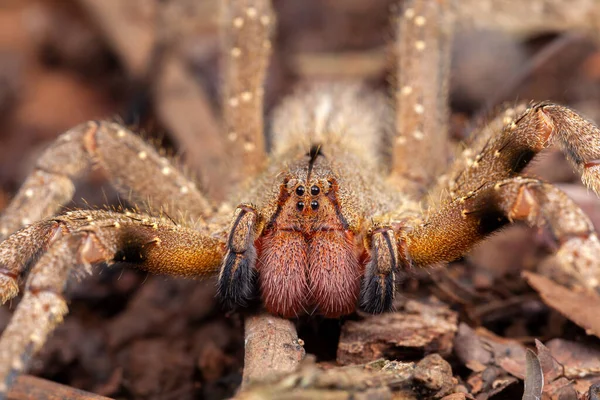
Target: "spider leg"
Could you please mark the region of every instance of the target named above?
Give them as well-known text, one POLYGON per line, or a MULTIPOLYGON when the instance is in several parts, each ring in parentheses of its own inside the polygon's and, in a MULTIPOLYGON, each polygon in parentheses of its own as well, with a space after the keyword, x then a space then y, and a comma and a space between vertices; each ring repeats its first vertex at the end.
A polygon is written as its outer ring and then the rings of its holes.
POLYGON ((218 281, 218 295, 227 308, 234 308, 238 305, 244 305, 253 296, 255 287, 254 273, 257 259, 257 252, 254 243, 262 228, 259 224, 259 214, 253 205, 243 204, 237 207, 226 244, 226 253, 222 263, 218 281))
POLYGON ((360 306, 364 311, 375 314, 383 312, 391 309, 395 294, 395 279, 399 263, 395 234, 391 226, 374 226, 367 234, 365 247, 369 249, 371 254, 369 262, 367 264, 360 295, 360 306))
POLYGON ((447 139, 448 101, 448 82, 450 58, 450 45, 452 38, 451 1, 412 0, 404 2, 402 13, 398 18, 397 54, 401 55, 397 64, 396 111, 396 135, 393 145, 392 179, 399 184, 402 191, 420 198, 446 165, 448 158, 447 139))
POLYGON ((44 249, 48 249, 33 267, 26 284, 24 295, 0 340, 0 399, 10 386, 18 374, 26 368, 31 357, 43 344, 51 332, 67 312, 67 305, 63 296, 66 284, 75 264, 86 266, 103 262, 125 261, 150 272, 192 277, 214 275, 221 261, 225 250, 223 241, 177 225, 168 220, 129 213, 125 214, 102 211, 78 211, 36 223, 15 234, 0 245, 0 283, 0 296, 4 301, 15 294, 16 278, 22 274, 26 263, 44 249))
POLYGON ((482 135, 473 142, 454 163, 449 174, 449 183, 445 184, 449 190, 443 191, 441 184, 437 191, 442 193, 442 205, 464 196, 487 182, 501 181, 519 174, 537 153, 555 143, 561 147, 569 160, 581 175, 584 184, 600 195, 600 129, 569 108, 549 103, 535 104, 523 111, 523 107, 507 110, 481 130, 482 135))
POLYGON ((205 218, 211 216, 212 208, 207 200, 194 185, 165 158, 160 156, 157 151, 137 136, 117 123, 91 121, 80 125, 62 134, 39 158, 33 172, 27 179, 0 219, 0 240, 21 227, 50 216, 71 199, 74 192, 74 181, 93 166, 101 166, 107 171, 114 186, 125 196, 137 204, 144 205, 157 212, 166 212, 178 217, 184 213, 192 218, 205 218), (155 203, 148 203, 150 199, 155 203))
POLYGON ((536 179, 517 177, 487 184, 452 202, 430 216, 421 224, 408 231, 398 233, 399 250, 401 258, 405 263, 424 266, 444 261, 452 261, 463 255, 486 236, 513 221, 523 221, 531 226, 540 227, 548 227, 558 246, 557 257, 565 276, 585 287, 597 290, 600 285, 600 273, 597 261, 600 257, 600 242, 591 222, 582 210, 564 193, 554 186, 536 179))
MULTIPOLYGON (((18 291, 18 281, 25 272, 27 266, 45 251, 52 252, 56 243, 67 237, 78 237, 78 246, 72 247, 70 263, 88 264, 98 262, 125 262, 133 264, 149 272, 187 277, 208 276, 216 274, 224 253, 224 240, 204 234, 192 229, 177 225, 169 220, 127 212, 123 214, 109 211, 79 211, 71 212, 34 223, 18 231, 0 244, 0 300, 4 302, 15 296, 18 291)), ((39 261, 30 274, 37 270, 39 261)))
POLYGON ((233 160, 237 160, 238 171, 244 170, 244 175, 235 177, 237 181, 247 176, 252 177, 262 170, 266 159, 263 113, 264 82, 272 45, 270 38, 275 23, 275 19, 270 0, 228 0, 222 2, 222 7, 224 34, 224 43, 223 48, 226 59, 223 107, 228 142, 232 145, 230 149, 233 160))

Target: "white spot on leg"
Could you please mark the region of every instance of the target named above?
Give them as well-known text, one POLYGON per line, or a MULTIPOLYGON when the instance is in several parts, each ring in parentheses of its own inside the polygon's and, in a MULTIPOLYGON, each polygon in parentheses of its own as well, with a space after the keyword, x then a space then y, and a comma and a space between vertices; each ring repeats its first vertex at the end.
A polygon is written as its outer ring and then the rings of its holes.
POLYGON ((256 8, 252 7, 248 7, 246 10, 246 15, 251 19, 253 19, 257 17, 257 12, 256 8))
POLYGON ((249 102, 252 98, 252 93, 250 91, 246 91, 241 94, 241 98, 243 102, 249 102))
POLYGON ((186 186, 182 186, 180 189, 180 193, 183 194, 187 194, 189 192, 189 188, 186 186))
POLYGON ((42 344, 42 339, 38 334, 34 333, 29 336, 29 341, 34 344, 42 344))
POLYGON ((238 136, 236 132, 230 132, 227 137, 230 142, 235 142, 237 140, 238 136))
POLYGON ((171 171, 171 169, 170 168, 165 166, 165 167, 162 168, 161 173, 166 176, 170 175, 171 171))
POLYGON ((419 103, 415 104, 414 109, 415 113, 419 114, 420 115, 424 113, 424 108, 422 104, 417 104, 419 103))
POLYGON ((423 51, 425 49, 426 45, 424 41, 420 40, 419 40, 415 42, 415 48, 419 51, 423 51))
POLYGON ((237 97, 233 97, 229 99, 229 104, 230 106, 235 108, 236 107, 239 105, 239 99, 237 97))
POLYGON ((232 57, 235 58, 236 58, 240 57, 241 53, 241 49, 237 47, 233 47, 230 52, 232 57))
POLYGON ((410 95, 413 91, 413 88, 411 86, 407 85, 402 87, 401 92, 402 95, 406 96, 410 95))
POLYGON ((421 16, 416 16, 414 20, 415 25, 420 26, 422 26, 421 27, 425 25, 426 21, 425 17, 421 16))
POLYGON ((31 224, 31 220, 27 218, 23 218, 21 221, 21 224, 25 226, 31 224))
POLYGON ((404 13, 405 18, 410 19, 414 18, 415 14, 415 10, 411 8, 407 8, 404 13))
POLYGON ((32 197, 34 193, 32 189, 30 188, 26 190, 24 194, 25 197, 30 198, 32 197))
POLYGON ((233 22, 233 26, 238 29, 243 27, 244 23, 244 22, 243 18, 239 17, 235 18, 234 18, 233 22))
POLYGON ((147 153, 144 151, 140 151, 138 154, 138 158, 141 160, 145 160, 147 157, 147 153))
POLYGON ((125 130, 121 129, 118 129, 117 133, 117 137, 121 138, 125 137, 126 133, 125 130))
POLYGON ((423 132, 419 130, 415 130, 413 133, 413 136, 415 139, 420 141, 423 140, 424 136, 423 132))
POLYGON ((396 139, 396 143, 400 145, 402 145, 406 144, 407 140, 406 137, 402 136, 398 136, 396 139))
POLYGON ((22 361, 20 358, 16 358, 15 361, 14 359, 11 366, 13 370, 18 371, 22 371, 22 370, 24 366, 22 361))
POLYGON ((256 147, 254 143, 250 142, 246 142, 244 145, 244 149, 246 152, 250 152, 254 151, 255 147, 256 147))

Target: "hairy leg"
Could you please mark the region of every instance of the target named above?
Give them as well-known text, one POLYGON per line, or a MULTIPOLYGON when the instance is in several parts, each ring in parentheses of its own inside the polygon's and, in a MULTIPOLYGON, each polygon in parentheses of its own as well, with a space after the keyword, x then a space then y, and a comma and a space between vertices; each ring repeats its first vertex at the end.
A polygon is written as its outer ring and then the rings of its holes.
POLYGON ((253 297, 255 288, 255 269, 257 257, 257 251, 254 244, 256 239, 260 236, 261 226, 258 211, 251 204, 242 204, 236 208, 225 247, 226 253, 221 266, 218 283, 218 293, 221 300, 228 308, 234 308, 238 305, 245 305, 248 300, 253 297))
POLYGON ((374 226, 367 234, 366 239, 366 246, 370 251, 371 256, 365 270, 360 296, 360 307, 365 311, 371 313, 380 313, 391 309, 395 294, 395 281, 399 266, 398 261, 399 263, 395 234, 391 226, 374 226))
POLYGON ((431 184, 447 163, 448 155, 447 143, 448 95, 448 81, 450 57, 450 45, 452 38, 452 1, 411 0, 406 2, 398 19, 398 29, 397 48, 398 56, 396 98, 396 135, 393 146, 393 157, 392 178, 399 184, 402 191, 420 198, 427 190, 427 186, 431 184))
POLYGON ((463 255, 489 234, 514 221, 524 221, 531 226, 549 228, 557 244, 557 260, 561 265, 564 276, 568 276, 571 282, 597 291, 600 286, 600 242, 591 222, 582 210, 564 193, 552 185, 535 179, 516 177, 485 185, 448 204, 440 210, 432 213, 423 223, 397 235, 400 257, 406 265, 426 266, 438 262, 454 260, 463 255))
POLYGON ((515 176, 520 173, 536 154, 555 143, 561 147, 569 160, 581 175, 584 183, 600 195, 600 129, 569 108, 549 103, 534 104, 525 110, 521 107, 506 110, 499 116, 483 127, 472 143, 453 164, 445 189, 441 184, 436 191, 439 195, 431 198, 432 203, 440 202, 444 205, 468 194, 488 182, 498 181, 515 176))
POLYGON ((271 35, 275 22, 275 17, 269 0, 225 0, 222 4, 224 34, 225 82, 223 105, 227 139, 231 146, 230 150, 239 173, 234 179, 239 182, 242 178, 255 176, 264 167, 266 156, 263 114, 264 81, 272 46, 271 35), (240 175, 243 168, 244 176, 240 175))
POLYGON ((214 275, 220 264, 224 251, 223 241, 199 233, 193 230, 175 225, 172 221, 132 213, 124 214, 101 211, 78 211, 30 225, 0 244, 0 297, 4 302, 16 294, 18 277, 22 275, 26 264, 47 248, 29 274, 24 295, 0 340, 0 397, 10 386, 18 374, 26 368, 31 357, 44 343, 49 335, 67 312, 66 302, 63 296, 68 279, 72 274, 74 265, 89 266, 96 263, 123 261, 136 265, 151 272, 193 277, 214 275))
POLYGON ((165 158, 160 156, 157 151, 134 134, 117 123, 101 122, 89 122, 80 125, 64 133, 44 153, 38 160, 34 170, 25 182, 0 219, 0 240, 21 227, 54 214, 71 199, 74 192, 74 181, 93 166, 100 166, 106 170, 112 183, 129 200, 141 206, 146 206, 156 213, 165 212, 174 217, 188 216, 194 219, 203 219, 212 215, 212 209, 208 201, 193 184, 165 158))
POLYGON ((210 276, 216 274, 224 253, 224 240, 204 234, 188 228, 177 225, 168 219, 151 217, 144 215, 127 212, 123 214, 109 211, 73 211, 66 214, 37 222, 22 229, 0 244, 0 299, 4 302, 16 295, 18 291, 18 281, 24 273, 27 266, 45 251, 52 252, 56 243, 67 237, 77 237, 76 246, 71 248, 71 265, 121 261, 133 264, 149 272, 188 277, 210 276))

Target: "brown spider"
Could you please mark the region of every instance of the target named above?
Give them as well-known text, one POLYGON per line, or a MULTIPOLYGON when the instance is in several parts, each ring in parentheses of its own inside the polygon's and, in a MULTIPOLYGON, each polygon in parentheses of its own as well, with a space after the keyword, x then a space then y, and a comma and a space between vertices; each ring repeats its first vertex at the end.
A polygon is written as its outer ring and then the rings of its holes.
POLYGON ((90 122, 66 131, 38 160, 36 167, 0 220, 0 234, 7 239, 0 245, 0 297, 4 302, 18 294, 18 283, 30 261, 37 259, 27 278, 24 296, 0 341, 0 398, 67 312, 63 291, 74 266, 125 261, 150 272, 192 277, 219 275, 219 295, 228 305, 243 305, 258 292, 267 311, 286 317, 315 312, 331 318, 351 313, 358 307, 375 314, 391 309, 397 275, 402 268, 422 267, 459 258, 489 234, 518 219, 534 226, 548 226, 558 244, 557 257, 565 278, 593 290, 598 290, 600 242, 588 218, 566 195, 550 184, 518 175, 536 154, 554 143, 559 143, 587 186, 600 193, 600 130, 569 108, 547 103, 508 109, 479 129, 479 133, 449 166, 450 152, 447 136, 447 78, 451 21, 447 16, 447 2, 409 1, 399 19, 398 64, 395 116, 385 97, 358 85, 311 85, 283 102, 273 116, 270 153, 266 156, 263 120, 263 82, 271 45, 270 36, 274 19, 268 0, 230 0, 225 9, 228 34, 224 111, 227 136, 233 155, 242 160, 248 180, 230 204, 239 204, 231 217, 231 206, 213 207, 196 186, 146 143, 118 123, 90 122), (145 212, 75 211, 52 217, 74 194, 73 180, 95 165, 105 169, 117 188, 145 212))

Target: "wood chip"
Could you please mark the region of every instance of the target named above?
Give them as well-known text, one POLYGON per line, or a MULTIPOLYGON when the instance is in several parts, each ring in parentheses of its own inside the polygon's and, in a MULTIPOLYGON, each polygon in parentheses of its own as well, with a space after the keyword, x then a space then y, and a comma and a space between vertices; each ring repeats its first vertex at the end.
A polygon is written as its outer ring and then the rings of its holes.
POLYGON ((555 283, 547 278, 532 272, 525 271, 522 275, 527 281, 540 295, 545 304, 556 310, 570 320, 586 330, 587 335, 594 335, 600 338, 600 320, 598 317, 600 314, 600 296, 591 292, 576 291, 555 283))
POLYGON ((429 305, 409 300, 400 311, 368 317, 358 322, 350 321, 345 323, 342 329, 337 355, 337 362, 343 365, 365 363, 379 358, 400 359, 405 359, 435 352, 439 353, 443 356, 449 354, 452 349, 452 342, 457 329, 457 314, 444 305, 429 305))

